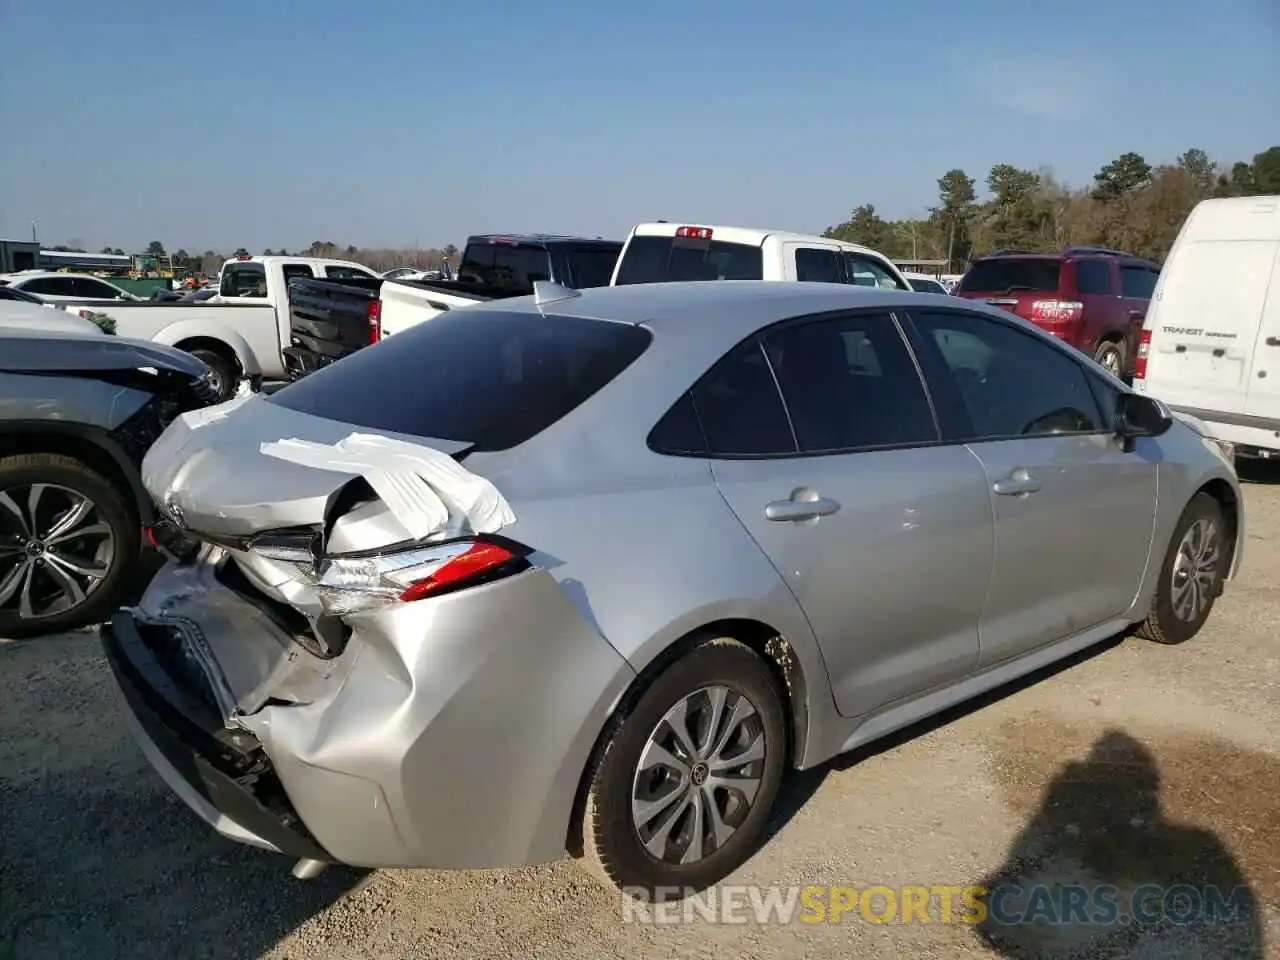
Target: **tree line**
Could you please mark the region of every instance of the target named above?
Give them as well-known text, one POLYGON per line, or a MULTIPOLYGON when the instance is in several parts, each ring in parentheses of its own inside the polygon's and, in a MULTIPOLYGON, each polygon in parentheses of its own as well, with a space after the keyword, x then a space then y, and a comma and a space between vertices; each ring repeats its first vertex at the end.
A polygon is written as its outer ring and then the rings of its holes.
MULTIPOLYGON (((1170 163, 1154 166, 1138 153, 1126 152, 1100 169, 1089 186, 1073 187, 1059 180, 1048 166, 1032 171, 1005 164, 993 165, 985 179, 989 199, 978 200, 976 179, 961 169, 951 169, 939 177, 937 201, 925 218, 897 220, 882 219, 871 202, 854 208, 848 220, 826 229, 824 236, 865 244, 896 260, 946 260, 951 272, 962 272, 973 257, 999 249, 1054 252, 1071 243, 1100 244, 1162 262, 1187 215, 1198 201, 1212 197, 1280 195, 1280 146, 1272 146, 1248 160, 1220 166, 1200 148, 1189 149, 1170 163)), ((290 255, 351 260, 379 272, 400 266, 436 270, 446 258, 456 266, 459 249, 451 244, 439 249, 367 248, 315 240, 303 250, 265 248, 262 255, 290 255)), ((177 272, 216 275, 227 258, 250 254, 242 246, 231 253, 175 251, 170 257, 177 272)), ((148 255, 169 255, 163 242, 153 239, 146 249, 148 255)), ((101 253, 124 254, 123 249, 107 247, 101 253)), ((59 246, 51 249, 85 252, 77 247, 59 246)))
POLYGON ((895 259, 947 260, 951 272, 962 272, 973 257, 999 249, 1053 252, 1069 244, 1099 244, 1162 262, 1187 216, 1196 203, 1206 198, 1280 194, 1280 146, 1274 146, 1227 168, 1216 163, 1201 149, 1191 148, 1170 163, 1153 167, 1142 155, 1128 151, 1099 169, 1089 186, 1074 188, 1058 180, 1051 169, 1025 170, 1005 163, 992 166, 985 180, 990 199, 978 200, 975 179, 960 169, 951 169, 938 179, 938 199, 925 219, 894 220, 881 219, 871 202, 854 208, 848 220, 826 229, 825 236, 867 245, 895 259))

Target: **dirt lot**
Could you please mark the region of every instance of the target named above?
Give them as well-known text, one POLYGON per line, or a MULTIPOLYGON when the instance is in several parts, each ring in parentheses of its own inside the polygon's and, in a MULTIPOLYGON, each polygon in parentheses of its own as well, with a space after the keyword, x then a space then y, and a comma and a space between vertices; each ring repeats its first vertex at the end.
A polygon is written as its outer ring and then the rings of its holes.
POLYGON ((1204 633, 1185 648, 1161 648, 1135 639, 1116 643, 973 709, 817 772, 796 777, 787 789, 773 837, 732 881, 745 884, 873 884, 1110 883, 1127 891, 1142 883, 1248 886, 1253 917, 1211 928, 1197 923, 1145 931, 1085 926, 994 928, 964 924, 870 924, 852 914, 839 924, 657 926, 622 922, 620 900, 566 862, 538 869, 463 874, 331 871, 308 884, 292 880, 288 862, 217 839, 165 790, 125 733, 95 641, 87 634, 0 646, 0 957, 446 958, 451 957, 946 957, 1280 957, 1280 471, 1247 488, 1249 515, 1246 574, 1225 596, 1204 633))

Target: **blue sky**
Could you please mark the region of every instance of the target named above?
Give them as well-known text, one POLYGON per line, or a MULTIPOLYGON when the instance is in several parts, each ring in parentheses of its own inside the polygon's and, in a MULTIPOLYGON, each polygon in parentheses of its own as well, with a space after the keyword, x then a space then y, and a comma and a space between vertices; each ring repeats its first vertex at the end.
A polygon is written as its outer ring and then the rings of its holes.
POLYGON ((1273 0, 1123 0, 1038 3, 1000 0, 808 3, 710 2, 418 4, 345 0, 191 3, 0 0, 0 236, 27 238, 36 219, 44 242, 139 248, 156 238, 172 249, 301 248, 316 239, 367 246, 460 243, 471 232, 541 230, 621 237, 635 221, 658 218, 820 231, 866 201, 890 218, 925 214, 942 173, 957 165, 982 180, 992 163, 1051 167, 1066 181, 1084 184, 1101 165, 1128 149, 1159 163, 1194 145, 1228 163, 1280 142, 1280 9, 1273 0))

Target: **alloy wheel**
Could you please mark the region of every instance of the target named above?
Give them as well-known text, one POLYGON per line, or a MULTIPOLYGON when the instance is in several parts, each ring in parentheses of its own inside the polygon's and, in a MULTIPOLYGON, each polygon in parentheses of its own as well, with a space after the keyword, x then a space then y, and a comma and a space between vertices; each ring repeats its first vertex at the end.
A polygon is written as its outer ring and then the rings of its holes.
POLYGON ((1172 570, 1172 607, 1176 616, 1185 622, 1195 621, 1206 609, 1213 598, 1221 560, 1220 545, 1216 523, 1209 519, 1201 517, 1188 528, 1179 544, 1172 570))
POLYGON ((756 708, 747 697, 725 686, 703 687, 680 700, 663 716, 650 735, 638 761, 631 794, 631 822, 644 848, 656 859, 673 864, 694 864, 722 848, 748 817, 761 783, 767 747, 763 724, 756 708))
POLYGON ((109 574, 115 553, 115 534, 94 501, 72 488, 50 483, 26 483, 0 489, 0 611, 16 611, 20 619, 29 620, 67 612, 83 604, 109 574))

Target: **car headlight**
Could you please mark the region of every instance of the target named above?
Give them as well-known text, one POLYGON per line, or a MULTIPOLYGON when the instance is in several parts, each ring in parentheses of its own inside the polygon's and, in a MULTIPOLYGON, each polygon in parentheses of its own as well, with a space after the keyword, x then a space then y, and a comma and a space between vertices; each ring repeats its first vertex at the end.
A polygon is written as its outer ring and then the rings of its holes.
POLYGON ((1235 458, 1235 445, 1229 441, 1223 440, 1207 435, 1202 435, 1201 439, 1207 448, 1221 456, 1224 460, 1234 468, 1235 458))

